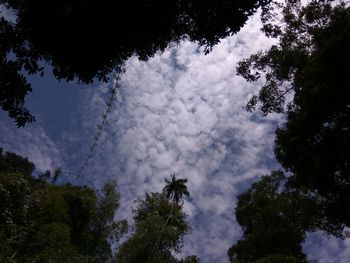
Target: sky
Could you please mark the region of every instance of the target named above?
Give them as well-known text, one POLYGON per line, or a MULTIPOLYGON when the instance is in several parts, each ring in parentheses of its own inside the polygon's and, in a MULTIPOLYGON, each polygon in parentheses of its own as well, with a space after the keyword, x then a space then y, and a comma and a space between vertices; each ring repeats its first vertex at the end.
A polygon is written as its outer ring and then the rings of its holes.
MULTIPOLYGON (((33 92, 27 97, 27 106, 36 117, 36 122, 18 130, 4 112, 0 112, 0 146, 7 150, 26 156, 35 163, 38 172, 61 167, 63 171, 61 181, 83 184, 93 184, 97 189, 110 180, 117 180, 121 197, 121 206, 117 213, 117 219, 126 218, 131 221, 131 208, 137 198, 143 198, 146 192, 160 192, 164 186, 164 179, 174 172, 181 178, 188 179, 189 198, 185 198, 184 207, 192 229, 185 239, 183 255, 197 254, 203 263, 218 262, 228 262, 227 250, 241 235, 241 230, 234 217, 234 211, 238 195, 261 176, 280 168, 273 155, 274 129, 283 123, 283 116, 275 113, 263 118, 256 113, 249 113, 242 109, 252 94, 258 91, 259 83, 251 84, 235 74, 237 62, 262 49, 267 49, 274 41, 265 37, 260 31, 259 15, 255 15, 237 35, 222 40, 207 56, 195 43, 183 42, 178 46, 170 48, 146 62, 133 58, 128 60, 118 83, 119 89, 106 125, 91 158, 77 179, 77 174, 85 162, 106 108, 113 82, 84 85, 56 81, 48 69, 43 78, 34 75, 29 78, 33 86, 33 92)), ((346 262, 350 254, 350 242, 326 237, 319 233, 309 234, 304 247, 311 259, 318 259, 320 263, 346 262)))

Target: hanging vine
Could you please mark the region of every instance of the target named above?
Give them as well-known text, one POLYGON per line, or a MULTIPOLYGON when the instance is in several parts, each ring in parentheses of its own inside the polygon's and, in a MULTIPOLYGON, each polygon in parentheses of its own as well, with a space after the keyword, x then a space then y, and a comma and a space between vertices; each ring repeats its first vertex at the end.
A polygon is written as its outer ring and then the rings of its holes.
POLYGON ((103 115, 102 114, 102 119, 101 123, 97 125, 97 131, 94 137, 93 142, 90 147, 89 152, 83 163, 78 170, 78 171, 75 177, 76 177, 76 179, 82 178, 81 177, 84 171, 88 165, 95 152, 97 146, 100 138, 107 123, 108 117, 108 116, 111 112, 113 105, 114 102, 117 98, 117 93, 120 86, 119 87, 120 74, 123 72, 118 70, 115 74, 115 77, 113 81, 113 86, 111 90, 111 94, 106 104, 106 109, 103 115))

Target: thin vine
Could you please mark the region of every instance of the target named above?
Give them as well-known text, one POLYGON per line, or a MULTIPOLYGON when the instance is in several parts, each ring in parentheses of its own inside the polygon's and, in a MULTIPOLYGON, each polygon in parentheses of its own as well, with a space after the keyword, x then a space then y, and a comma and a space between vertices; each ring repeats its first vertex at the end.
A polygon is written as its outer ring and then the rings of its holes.
POLYGON ((83 163, 79 169, 75 177, 77 179, 79 179, 82 175, 82 174, 88 165, 95 152, 97 146, 100 138, 103 132, 104 128, 107 123, 108 115, 109 115, 111 111, 113 106, 113 102, 117 99, 117 93, 120 86, 119 85, 120 75, 120 71, 118 71, 115 75, 113 86, 111 90, 111 94, 106 104, 106 109, 102 117, 102 119, 101 123, 97 125, 97 132, 95 135, 93 142, 90 147, 89 152, 83 163))

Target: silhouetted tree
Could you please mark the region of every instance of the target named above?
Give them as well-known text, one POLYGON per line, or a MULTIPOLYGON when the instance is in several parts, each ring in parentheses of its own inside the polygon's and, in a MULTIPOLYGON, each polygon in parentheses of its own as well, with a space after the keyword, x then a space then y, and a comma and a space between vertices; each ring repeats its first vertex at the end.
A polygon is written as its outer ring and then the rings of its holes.
POLYGON ((0 24, 0 106, 9 113, 10 117, 15 119, 18 126, 22 126, 26 123, 34 120, 24 105, 24 97, 32 89, 23 74, 23 70, 29 74, 43 73, 43 68, 39 68, 39 62, 44 61, 51 65, 54 75, 59 79, 72 80, 76 79, 80 82, 90 83, 93 79, 106 80, 109 73, 114 69, 120 69, 124 61, 134 54, 143 60, 152 56, 158 51, 163 51, 168 45, 178 43, 185 38, 196 42, 205 47, 205 52, 209 52, 211 48, 223 38, 237 32, 244 24, 250 15, 254 13, 258 7, 265 5, 270 0, 221 0, 217 1, 205 0, 192 0, 188 1, 178 0, 111 1, 63 0, 48 1, 42 0, 1 0, 0 4, 4 4, 16 11, 17 15, 16 23, 12 23, 1 17, 0 24))
POLYGON ((265 84, 261 89, 258 96, 254 96, 247 106, 248 110, 252 110, 256 105, 260 105, 261 112, 265 115, 271 112, 282 112, 285 108, 287 115, 287 122, 277 129, 275 153, 277 158, 286 170, 293 173, 288 182, 296 187, 305 187, 311 191, 322 196, 324 204, 327 208, 325 219, 334 224, 342 223, 350 227, 350 87, 350 77, 347 66, 350 60, 350 9, 343 4, 336 5, 331 1, 323 0, 318 1, 314 0, 304 7, 301 6, 300 1, 290 0, 282 7, 282 24, 274 23, 272 12, 266 12, 264 29, 268 36, 278 37, 279 42, 266 52, 256 54, 240 63, 238 73, 250 81, 255 81, 261 76, 265 74, 265 84), (292 98, 286 107, 286 95, 289 91, 292 98))
MULTIPOLYGON (((285 187, 286 179, 282 172, 273 172, 268 176, 264 176, 259 182, 255 183, 245 192, 239 195, 236 210, 236 218, 243 230, 243 237, 234 245, 230 248, 228 252, 231 262, 240 263, 260 263, 264 262, 275 263, 284 262, 297 263, 306 262, 306 257, 302 250, 302 244, 305 238, 306 231, 312 231, 321 227, 323 223, 323 206, 317 196, 311 196, 306 192, 285 187)), ((334 227, 333 225, 332 234, 338 235, 342 231, 342 226, 334 227)))
POLYGON ((187 189, 186 182, 187 184, 187 179, 176 179, 176 175, 174 172, 171 176, 171 182, 167 179, 165 179, 166 185, 163 189, 163 194, 170 200, 171 200, 176 203, 179 203, 182 198, 183 195, 188 196, 189 196, 189 193, 187 189))

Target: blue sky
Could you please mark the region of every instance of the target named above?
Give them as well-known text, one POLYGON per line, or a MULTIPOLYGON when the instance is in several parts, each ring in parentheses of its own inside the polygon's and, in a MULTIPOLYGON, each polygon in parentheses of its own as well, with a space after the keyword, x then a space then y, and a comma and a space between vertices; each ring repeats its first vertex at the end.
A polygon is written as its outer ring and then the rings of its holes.
MULTIPOLYGON (((185 202, 184 207, 192 227, 191 233, 186 236, 183 251, 184 255, 197 254, 203 263, 216 262, 228 262, 227 250, 242 234, 234 218, 234 210, 237 195, 261 176, 278 167, 273 155, 274 130, 283 120, 283 116, 273 114, 263 118, 255 114, 245 112, 242 108, 252 94, 257 91, 257 84, 251 85, 235 74, 236 62, 261 49, 268 48, 274 41, 265 38, 259 31, 258 16, 254 16, 238 35, 225 39, 207 56, 193 43, 185 42, 145 62, 132 58, 126 63, 125 72, 121 77, 119 91, 107 124, 94 154, 78 181, 75 176, 86 158, 104 112, 112 83, 95 83, 91 86, 56 81, 47 71, 44 78, 30 77, 34 89, 27 99, 28 107, 38 121, 18 130, 4 112, 0 112, 0 145, 6 150, 13 151, 26 156, 35 163, 39 171, 61 167, 64 172, 62 180, 78 183, 92 182, 97 188, 110 180, 117 180, 121 194, 121 206, 117 217, 130 219, 132 202, 137 198, 142 198, 146 192, 160 191, 164 185, 164 178, 175 172, 181 177, 187 178, 191 196, 185 202)), ((321 262, 346 262, 350 252, 350 243, 333 238, 328 239, 319 234, 311 234, 305 245, 312 259, 317 259, 321 262)))

